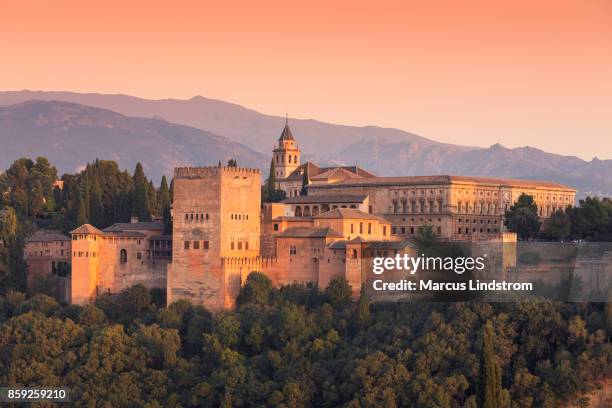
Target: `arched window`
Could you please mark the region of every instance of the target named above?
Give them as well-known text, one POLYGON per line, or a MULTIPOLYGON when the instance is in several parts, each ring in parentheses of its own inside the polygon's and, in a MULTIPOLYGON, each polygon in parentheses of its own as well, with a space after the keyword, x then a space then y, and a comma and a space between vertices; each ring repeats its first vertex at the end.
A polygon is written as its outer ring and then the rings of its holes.
POLYGON ((302 215, 302 210, 300 206, 296 206, 295 211, 295 216, 297 217, 301 217, 302 215))
POLYGON ((322 207, 321 211, 324 212, 326 212, 330 210, 329 205, 325 204, 323 204, 322 207))
POLYGON ((305 216, 309 216, 311 215, 310 208, 309 206, 305 206, 304 208, 303 215, 305 216))
POLYGON ((122 263, 126 263, 127 261, 127 253, 126 249, 121 249, 120 254, 120 262, 122 263))
POLYGON ((319 207, 317 206, 313 206, 312 213, 313 216, 315 216, 319 214, 319 207))
POLYGON ((352 255, 355 260, 358 256, 358 251, 355 249, 353 249, 353 255, 352 255))

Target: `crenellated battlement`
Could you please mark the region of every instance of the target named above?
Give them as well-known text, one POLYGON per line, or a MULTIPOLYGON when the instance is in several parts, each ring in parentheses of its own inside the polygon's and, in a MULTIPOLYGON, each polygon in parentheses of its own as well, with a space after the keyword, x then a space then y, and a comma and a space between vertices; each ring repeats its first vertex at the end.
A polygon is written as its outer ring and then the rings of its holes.
POLYGON ((225 173, 229 174, 252 175, 260 176, 260 169, 241 167, 219 166, 208 166, 206 167, 178 167, 174 169, 174 178, 201 178, 215 176, 225 173))
POLYGON ((235 267, 244 266, 253 268, 254 267, 259 268, 266 267, 270 267, 276 265, 278 261, 276 257, 258 256, 253 257, 221 257, 221 265, 227 267, 235 267))

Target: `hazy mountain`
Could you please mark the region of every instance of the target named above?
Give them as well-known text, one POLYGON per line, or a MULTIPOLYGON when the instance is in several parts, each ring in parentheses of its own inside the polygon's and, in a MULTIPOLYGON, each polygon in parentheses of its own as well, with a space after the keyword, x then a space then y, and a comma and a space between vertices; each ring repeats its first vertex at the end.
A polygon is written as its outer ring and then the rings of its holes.
POLYGON ((142 162, 147 175, 158 182, 163 173, 171 177, 174 166, 191 165, 216 165, 220 159, 225 163, 230 157, 236 157, 240 165, 262 168, 267 170, 270 161, 267 157, 245 146, 209 132, 156 119, 127 117, 112 111, 67 102, 53 101, 30 101, 0 108, 0 169, 6 169, 16 158, 45 156, 62 172, 74 172, 87 163, 98 158, 116 160, 122 168, 132 170, 138 161, 142 162))
MULTIPOLYGON (((382 175, 455 174, 543 179, 564 183, 578 189, 580 196, 595 194, 612 196, 612 160, 593 160, 588 162, 573 156, 562 156, 527 147, 508 149, 496 144, 488 148, 468 147, 441 143, 404 131, 373 126, 361 127, 337 125, 311 120, 291 119, 291 127, 306 159, 313 159, 321 163, 358 164, 382 175)), ((161 100, 149 100, 123 95, 82 94, 66 92, 15 91, 11 92, 0 92, 0 105, 7 105, 32 99, 53 99, 69 101, 112 110, 128 116, 155 117, 205 130, 243 144, 261 153, 263 162, 269 161, 271 150, 284 125, 284 118, 262 114, 238 105, 199 96, 188 100, 167 99, 161 100)), ((160 144, 150 149, 158 150, 157 155, 167 154, 160 144)), ((179 159, 173 155, 173 162, 179 159)))
MULTIPOLYGON (((129 116, 162 118, 168 121, 198 128, 223 136, 269 155, 284 126, 285 118, 267 115, 230 103, 198 96, 188 100, 169 99, 151 100, 123 95, 83 94, 66 92, 22 91, 0 92, 0 106, 31 100, 62 100, 110 110, 129 116)), ((290 119, 290 124, 301 148, 306 153, 322 159, 333 158, 335 153, 352 143, 362 140, 371 140, 375 138, 384 138, 390 141, 418 142, 425 145, 438 143, 414 134, 400 130, 373 126, 363 127, 336 125, 313 120, 290 119)))

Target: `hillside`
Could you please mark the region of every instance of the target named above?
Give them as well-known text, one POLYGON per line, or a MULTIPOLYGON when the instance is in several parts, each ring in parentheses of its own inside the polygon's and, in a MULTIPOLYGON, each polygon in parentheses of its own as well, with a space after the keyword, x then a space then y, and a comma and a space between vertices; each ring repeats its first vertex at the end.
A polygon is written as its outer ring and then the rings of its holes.
POLYGON ((45 156, 62 172, 72 172, 96 158, 111 159, 117 161, 120 167, 132 169, 138 161, 142 162, 147 174, 158 182, 162 174, 171 175, 174 166, 191 165, 215 165, 220 160, 225 161, 236 156, 240 165, 267 169, 269 161, 265 156, 245 146, 209 132, 181 125, 172 124, 160 119, 153 119, 129 117, 107 110, 72 103, 55 101, 29 101, 5 107, 0 107, 0 169, 6 169, 15 159, 25 156, 30 157, 45 156))
MULTIPOLYGON (((567 184, 577 189, 580 197, 590 194, 612 196, 612 160, 597 160, 586 161, 576 157, 552 154, 530 147, 510 149, 494 143, 489 149, 440 143, 402 130, 372 126, 358 127, 331 124, 312 120, 290 119, 293 133, 304 153, 303 157, 325 164, 335 163, 349 165, 358 164, 380 175, 458 174, 535 179, 545 179, 567 184)), ((262 114, 235 104, 206 98, 198 96, 188 100, 169 99, 151 100, 123 95, 83 94, 63 92, 15 91, 11 92, 0 92, 0 105, 8 105, 32 99, 57 99, 112 110, 128 116, 163 118, 168 121, 202 129, 227 138, 250 148, 252 154, 260 153, 261 167, 266 169, 272 147, 283 125, 284 118, 262 114)), ((601 152, 606 158, 611 152, 601 152)))

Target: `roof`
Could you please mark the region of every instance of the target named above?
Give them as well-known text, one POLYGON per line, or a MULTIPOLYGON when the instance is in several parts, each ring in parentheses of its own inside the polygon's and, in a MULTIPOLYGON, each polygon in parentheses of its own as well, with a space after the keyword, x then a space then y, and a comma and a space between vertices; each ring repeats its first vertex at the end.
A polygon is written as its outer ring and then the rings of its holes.
POLYGON ((299 166, 287 176, 286 180, 302 180, 303 176, 303 172, 307 165, 308 168, 308 175, 311 180, 322 179, 331 178, 334 174, 339 177, 341 176, 353 178, 369 178, 376 177, 374 174, 358 166, 343 166, 321 167, 309 161, 299 166))
POLYGON ((386 186, 421 185, 428 185, 460 183, 467 184, 483 184, 520 187, 528 186, 526 187, 559 189, 576 191, 568 186, 553 182, 535 180, 515 179, 487 177, 461 176, 447 175, 434 175, 430 176, 411 176, 389 177, 377 177, 343 180, 333 184, 323 185, 316 185, 317 188, 333 188, 339 186, 349 186, 353 187, 368 186, 386 186))
POLYGON ((362 203, 367 197, 367 195, 334 194, 321 194, 319 195, 311 195, 299 196, 288 198, 282 201, 282 203, 287 204, 301 204, 334 203, 362 203))
POLYGON ((302 227, 290 227, 285 230, 276 236, 278 237, 295 238, 340 238, 343 236, 336 231, 328 227, 324 228, 302 227))
POLYGON ((287 120, 286 123, 282 132, 279 138, 279 141, 291 140, 295 140, 289 127, 288 122, 287 120))
POLYGON ((70 232, 70 234, 89 234, 102 235, 103 231, 100 230, 93 226, 89 224, 86 224, 82 225, 70 232))
POLYGON ((138 231, 104 231, 104 235, 106 236, 119 237, 134 237, 143 238, 147 235, 143 233, 138 231))
POLYGON ((172 235, 156 235, 150 237, 149 240, 154 241, 172 241, 172 235))
POLYGON ((156 230, 164 230, 164 225, 160 222, 136 222, 132 223, 116 223, 108 227, 103 230, 105 232, 128 231, 156 230))
POLYGON ((361 243, 363 249, 372 250, 402 250, 408 247, 413 247, 415 246, 408 241, 367 241, 354 239, 350 241, 344 240, 333 241, 327 248, 341 250, 346 248, 347 244, 356 243, 361 243))
POLYGON ((318 219, 357 219, 376 220, 382 222, 388 223, 391 222, 381 217, 366 213, 362 211, 357 209, 345 208, 337 208, 332 210, 325 212, 313 217, 313 218, 318 219))
POLYGON ((71 238, 57 230, 37 230, 34 234, 26 239, 26 242, 41 242, 62 241, 70 241, 71 238))

